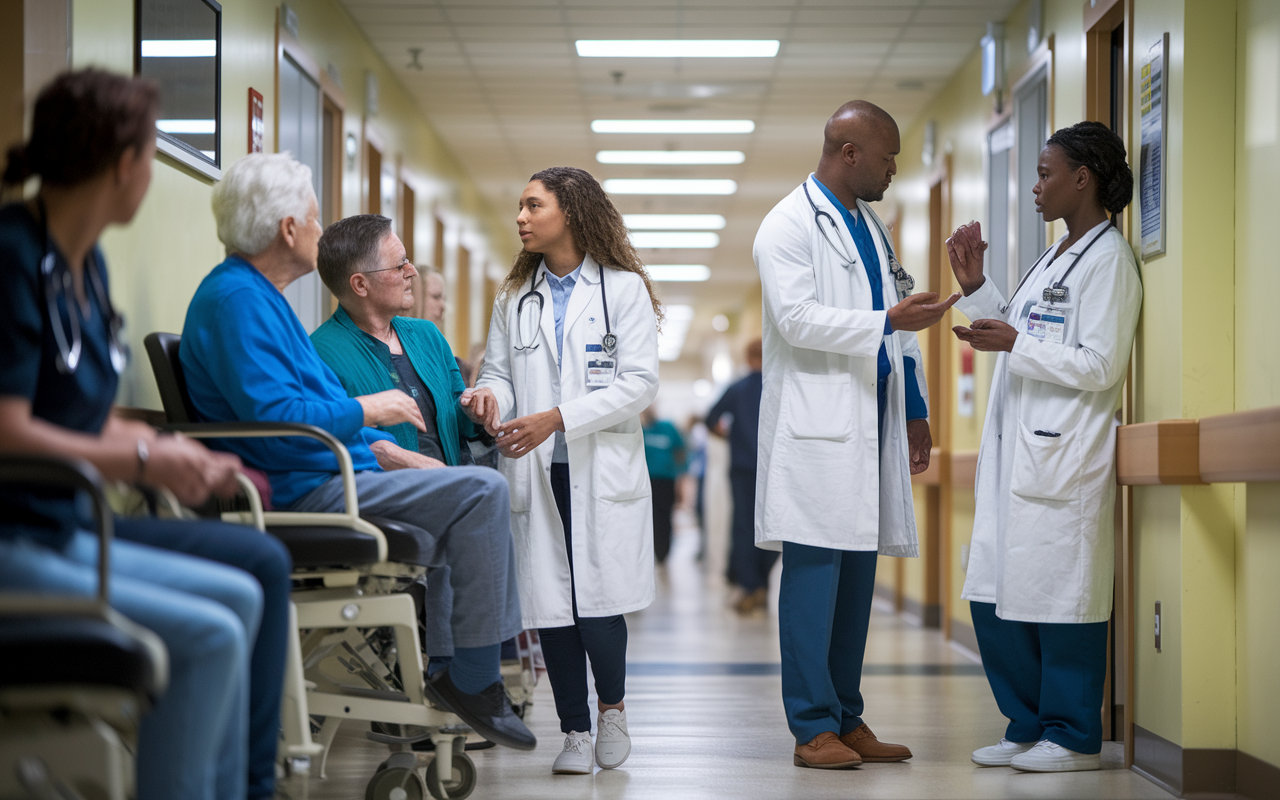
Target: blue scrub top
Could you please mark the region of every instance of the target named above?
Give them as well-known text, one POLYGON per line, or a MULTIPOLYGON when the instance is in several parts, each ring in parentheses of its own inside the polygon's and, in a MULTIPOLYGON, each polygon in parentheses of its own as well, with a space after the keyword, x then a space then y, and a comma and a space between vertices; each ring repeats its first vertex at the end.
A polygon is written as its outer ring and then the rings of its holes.
MULTIPOLYGON (((78 308, 70 290, 62 290, 64 276, 70 276, 67 261, 46 234, 46 228, 26 203, 16 203, 0 209, 0 327, 0 396, 24 398, 30 402, 33 416, 60 427, 89 434, 99 434, 107 420, 117 390, 118 376, 110 360, 109 309, 102 308, 87 273, 85 279, 86 308, 78 308), (58 348, 45 294, 49 287, 39 268, 47 252, 54 254, 54 302, 57 320, 69 345, 72 340, 71 313, 77 316, 81 332, 82 349, 76 372, 67 375, 57 369, 58 348)), ((0 489, 0 538, 24 537, 61 549, 78 528, 89 526, 88 505, 78 507, 72 492, 32 486, 0 489)), ((87 261, 87 268, 96 270, 104 288, 108 288, 105 261, 96 245, 87 261)))

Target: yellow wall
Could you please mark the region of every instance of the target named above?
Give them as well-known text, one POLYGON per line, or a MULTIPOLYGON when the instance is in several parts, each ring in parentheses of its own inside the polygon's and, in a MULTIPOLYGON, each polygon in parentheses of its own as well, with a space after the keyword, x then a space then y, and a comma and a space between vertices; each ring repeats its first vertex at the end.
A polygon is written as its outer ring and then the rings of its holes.
MULTIPOLYGON (((516 248, 509 220, 492 212, 482 201, 474 185, 391 70, 335 0, 297 0, 289 5, 298 13, 300 44, 322 69, 332 63, 339 73, 345 98, 344 130, 361 138, 366 70, 376 74, 379 84, 379 113, 368 121, 384 147, 384 164, 401 163, 403 176, 417 188, 415 238, 417 259, 425 264, 430 258, 435 230, 433 215, 438 212, 447 222, 445 276, 451 279, 459 241, 473 250, 472 320, 484 319, 479 277, 487 262, 508 263, 516 248)), ((158 394, 141 348, 144 335, 153 330, 180 331, 188 302, 203 276, 224 257, 210 210, 211 182, 159 155, 152 187, 131 226, 106 232, 102 244, 111 269, 113 298, 128 322, 127 334, 135 356, 122 382, 118 403, 159 408, 158 394)), ((267 149, 275 142, 276 5, 256 0, 223 1, 222 164, 227 167, 247 150, 247 89, 253 87, 264 95, 267 149)), ((97 65, 129 73, 133 63, 133 0, 73 0, 73 65, 97 65)), ((342 208, 344 216, 361 212, 363 163, 359 159, 343 171, 342 208)))

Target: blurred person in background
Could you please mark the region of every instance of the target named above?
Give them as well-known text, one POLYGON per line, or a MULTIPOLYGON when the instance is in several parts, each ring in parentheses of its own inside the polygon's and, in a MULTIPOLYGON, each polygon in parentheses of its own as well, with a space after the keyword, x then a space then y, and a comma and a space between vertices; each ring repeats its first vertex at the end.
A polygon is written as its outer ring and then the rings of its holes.
POLYGON ((657 417, 655 407, 651 405, 641 414, 645 455, 652 490, 654 526, 654 552, 656 564, 663 565, 670 551, 673 522, 672 518, 676 501, 676 481, 684 472, 686 465, 684 440, 676 426, 671 422, 657 417))

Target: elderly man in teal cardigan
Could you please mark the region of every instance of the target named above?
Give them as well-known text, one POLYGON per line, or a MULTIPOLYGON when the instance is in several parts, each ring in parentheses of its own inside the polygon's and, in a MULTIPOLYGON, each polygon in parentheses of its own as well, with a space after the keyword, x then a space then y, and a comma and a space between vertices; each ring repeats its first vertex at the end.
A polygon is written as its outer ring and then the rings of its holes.
POLYGON ((396 388, 404 391, 417 401, 427 430, 421 431, 409 422, 383 428, 405 450, 418 453, 446 467, 472 463, 466 441, 484 433, 459 409, 458 398, 466 387, 446 339, 432 322, 399 315, 412 306, 416 269, 405 256, 405 248, 391 228, 391 220, 379 215, 355 215, 332 224, 320 239, 318 261, 320 276, 341 305, 310 337, 317 350, 352 398, 396 388))

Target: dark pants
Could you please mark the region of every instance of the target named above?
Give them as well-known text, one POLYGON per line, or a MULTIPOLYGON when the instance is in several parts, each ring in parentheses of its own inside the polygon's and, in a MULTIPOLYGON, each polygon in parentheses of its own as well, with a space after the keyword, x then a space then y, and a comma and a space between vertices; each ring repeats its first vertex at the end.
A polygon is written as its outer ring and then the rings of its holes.
POLYGON ((675 479, 651 477, 654 542, 655 561, 659 564, 664 563, 669 553, 672 536, 672 517, 675 501, 675 479))
MULTIPOLYGON (((576 604, 576 590, 571 589, 575 624, 571 626, 539 629, 539 635, 562 732, 590 732, 592 723, 587 690, 587 661, 589 657, 599 701, 609 706, 622 702, 625 692, 627 629, 624 616, 578 618, 576 604)), ((570 480, 568 464, 552 464, 550 480, 564 530, 571 577, 573 569, 570 506, 570 480)))
POLYGON ((252 575, 263 588, 263 612, 250 663, 249 756, 248 798, 272 798, 274 792, 276 759, 280 729, 280 713, 289 629, 289 607, 291 560, 286 547, 276 539, 250 528, 213 521, 179 521, 148 518, 116 518, 115 537, 165 550, 187 554, 242 569, 252 575))
POLYGON ((806 743, 825 731, 843 735, 861 726, 864 707, 860 684, 877 560, 876 551, 843 551, 785 542, 784 546, 779 609, 783 701, 789 726, 798 743, 806 743))
POLYGON ((779 555, 777 551, 760 549, 755 546, 754 514, 756 489, 756 470, 731 469, 729 474, 733 501, 733 511, 729 563, 729 580, 748 593, 767 586, 769 574, 779 555))
POLYGON ((1077 753, 1095 754, 1101 751, 1102 735, 1101 713, 1106 669, 1107 623, 1058 624, 1011 621, 997 618, 995 604, 971 602, 971 613, 985 671, 1001 713, 1010 720, 1005 736, 1011 742, 1027 743, 1045 739, 1077 753))

